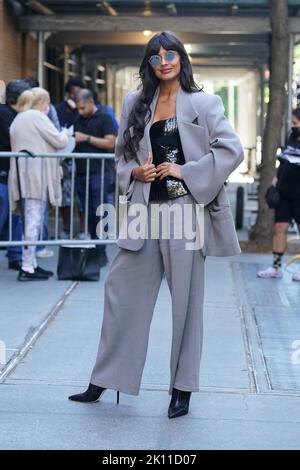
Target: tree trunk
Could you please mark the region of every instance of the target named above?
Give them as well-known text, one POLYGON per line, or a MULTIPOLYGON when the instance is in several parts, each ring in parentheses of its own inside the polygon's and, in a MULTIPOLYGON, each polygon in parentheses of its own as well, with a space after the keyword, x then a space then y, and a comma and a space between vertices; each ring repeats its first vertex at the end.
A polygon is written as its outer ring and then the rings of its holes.
POLYGON ((280 144, 280 139, 286 106, 287 95, 285 87, 288 76, 289 46, 288 19, 288 11, 287 0, 271 0, 271 51, 270 74, 270 97, 267 114, 266 123, 263 135, 262 150, 262 158, 260 174, 260 182, 258 200, 258 217, 250 235, 250 240, 262 249, 270 249, 273 230, 274 218, 274 211, 269 209, 265 200, 265 193, 275 174, 276 152, 280 144))

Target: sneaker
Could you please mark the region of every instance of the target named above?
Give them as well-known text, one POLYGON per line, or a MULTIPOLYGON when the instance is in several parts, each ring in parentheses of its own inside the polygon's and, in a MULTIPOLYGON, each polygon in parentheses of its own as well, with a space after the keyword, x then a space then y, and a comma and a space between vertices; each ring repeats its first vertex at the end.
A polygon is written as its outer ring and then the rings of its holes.
POLYGON ((48 258, 53 256, 54 254, 54 252, 46 248, 44 248, 44 249, 36 251, 36 257, 41 258, 48 258))
POLYGON ((294 273, 292 277, 293 282, 294 281, 298 281, 299 283, 300 279, 300 270, 299 270, 295 272, 294 273))
POLYGON ((283 276, 283 274, 281 269, 277 269, 273 267, 270 267, 265 270, 257 272, 257 277, 262 278, 282 278, 283 276))
POLYGON ((8 264, 8 268, 12 270, 19 271, 21 270, 21 263, 19 261, 15 260, 13 261, 9 261, 8 264))
POLYGON ((59 235, 60 239, 70 239, 70 232, 68 232, 64 230, 62 230, 59 235))
POLYGON ((87 235, 83 232, 81 232, 77 234, 76 237, 77 240, 84 240, 91 239, 91 237, 89 233, 87 235))
POLYGON ((46 276, 50 277, 54 275, 54 273, 52 271, 48 270, 46 270, 42 268, 39 266, 38 265, 35 269, 35 272, 37 272, 46 276))
POLYGON ((18 275, 18 281, 26 282, 29 281, 35 281, 48 280, 49 278, 49 276, 41 273, 36 270, 32 273, 27 272, 21 269, 18 275))

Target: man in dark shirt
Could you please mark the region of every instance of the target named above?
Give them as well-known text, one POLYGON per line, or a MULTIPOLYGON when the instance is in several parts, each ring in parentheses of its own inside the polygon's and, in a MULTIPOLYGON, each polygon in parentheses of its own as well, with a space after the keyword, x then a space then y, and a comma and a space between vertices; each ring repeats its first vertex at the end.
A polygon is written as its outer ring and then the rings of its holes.
MULTIPOLYGON (((85 88, 84 82, 78 78, 71 78, 65 85, 65 100, 56 106, 56 110, 60 124, 63 127, 69 128, 73 126, 79 115, 76 107, 75 98, 76 95, 80 90, 85 88)), ((71 177, 72 163, 71 159, 64 159, 63 164, 64 176, 62 182, 62 202, 60 210, 63 222, 63 230, 61 234, 61 238, 69 238, 70 232, 70 216, 71 194, 71 177)))
MULTIPOLYGON (((113 152, 115 143, 115 128, 113 120, 109 115, 98 110, 95 104, 92 91, 84 89, 79 91, 76 97, 77 108, 80 115, 74 125, 76 144, 74 151, 76 153, 102 153, 113 152)), ((76 186, 77 192, 80 202, 81 222, 83 223, 85 208, 85 194, 87 177, 89 182, 89 199, 88 222, 89 232, 92 239, 97 238, 96 229, 99 218, 95 214, 100 203, 101 185, 101 159, 90 159, 90 171, 88 176, 86 169, 86 159, 76 159, 76 186)), ((107 204, 107 193, 109 182, 109 175, 105 171, 104 176, 103 202, 107 204)), ((102 266, 108 262, 104 245, 99 245, 100 261, 102 266)))
MULTIPOLYGON (((279 156, 280 165, 277 172, 277 178, 279 182, 277 186, 283 198, 290 199, 296 199, 300 202, 300 155, 299 158, 299 163, 291 163, 285 159, 279 156)), ((300 151, 300 131, 298 128, 298 134, 296 126, 290 134, 286 142, 286 148, 291 151, 296 150, 295 154, 300 151)), ((300 207, 299 210, 300 213, 300 207)))
MULTIPOLYGON (((17 100, 22 92, 31 88, 24 80, 13 80, 7 84, 6 91, 6 104, 0 104, 0 152, 10 152, 11 150, 9 130, 11 124, 17 114, 16 107, 17 100)), ((10 159, 6 158, 0 157, 0 235, 7 241, 9 233, 9 205, 8 182, 8 176, 10 164, 10 159)), ((21 246, 16 247, 8 247, 7 254, 9 262, 8 265, 10 269, 19 270, 22 253, 21 246)), ((22 239, 22 227, 21 218, 13 213, 12 220, 12 240, 17 241, 22 239)))
POLYGON ((65 100, 56 106, 57 113, 61 126, 69 128, 74 124, 78 117, 78 112, 76 106, 75 99, 76 95, 80 90, 85 88, 84 83, 80 79, 74 78, 68 81, 65 86, 65 94, 66 92, 65 100))
MULTIPOLYGON (((290 224, 294 221, 296 222, 299 234, 300 234, 300 159, 299 155, 300 145, 300 107, 292 110, 291 122, 292 126, 291 131, 286 140, 286 144, 281 155, 279 157, 280 165, 277 171, 277 176, 273 179, 272 184, 277 187, 280 195, 278 206, 275 209, 275 221, 272 244, 273 260, 272 266, 262 271, 258 271, 257 276, 260 278, 283 278, 282 265, 282 259, 286 249, 287 235, 290 224), (289 160, 292 156, 292 161, 289 160)), ((292 274, 292 280, 300 283, 300 268, 292 274)))

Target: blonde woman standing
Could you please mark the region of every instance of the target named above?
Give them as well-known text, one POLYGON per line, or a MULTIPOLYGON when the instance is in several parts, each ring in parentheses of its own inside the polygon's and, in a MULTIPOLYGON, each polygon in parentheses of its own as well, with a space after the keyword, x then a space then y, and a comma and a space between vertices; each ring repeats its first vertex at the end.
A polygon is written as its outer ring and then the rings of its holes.
MULTIPOLYGON (((52 153, 66 146, 68 139, 67 131, 59 132, 47 116, 49 108, 50 100, 48 92, 42 88, 36 87, 22 93, 19 98, 17 106, 19 112, 10 128, 11 147, 13 152, 25 150, 35 153, 37 157, 18 158, 18 164, 21 193, 19 193, 17 167, 16 159, 12 159, 9 177, 9 184, 12 203, 15 209, 17 201, 24 205, 24 217, 25 221, 24 234, 24 240, 37 241, 47 197, 52 205, 61 205, 61 192, 60 173, 57 166, 57 159, 41 157, 37 156, 46 153, 52 153)), ((47 280, 53 273, 37 266, 36 255, 36 245, 24 247, 22 251, 22 267, 18 276, 19 281, 47 280)))

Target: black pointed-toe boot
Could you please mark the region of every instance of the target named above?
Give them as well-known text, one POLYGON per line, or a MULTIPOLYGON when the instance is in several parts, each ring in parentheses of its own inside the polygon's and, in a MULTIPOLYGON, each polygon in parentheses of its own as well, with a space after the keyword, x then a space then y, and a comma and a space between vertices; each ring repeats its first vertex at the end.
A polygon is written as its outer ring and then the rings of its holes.
POLYGON ((89 402, 94 402, 98 400, 103 394, 106 389, 92 384, 90 383, 87 390, 86 391, 82 393, 69 396, 68 398, 73 401, 84 402, 88 403, 89 402))
POLYGON ((168 416, 170 419, 174 418, 188 414, 189 408, 189 403, 191 395, 191 392, 187 391, 182 391, 175 388, 173 388, 171 401, 169 407, 168 412, 168 416))
MULTIPOLYGON (((77 394, 69 396, 68 398, 73 401, 89 403, 90 402, 96 402, 103 394, 106 390, 107 389, 90 383, 87 390, 81 394, 77 394)), ((119 404, 119 391, 117 391, 117 404, 119 404)))

